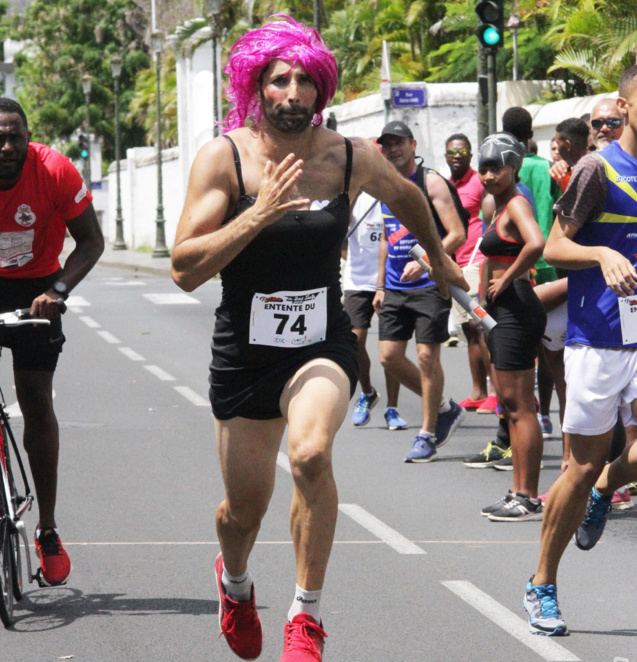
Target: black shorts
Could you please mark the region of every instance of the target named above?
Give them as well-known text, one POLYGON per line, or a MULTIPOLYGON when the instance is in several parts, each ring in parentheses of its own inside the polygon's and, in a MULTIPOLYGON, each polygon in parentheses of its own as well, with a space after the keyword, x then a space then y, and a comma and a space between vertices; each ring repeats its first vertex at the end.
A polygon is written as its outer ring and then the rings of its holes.
POLYGON ((444 299, 436 286, 408 290, 385 290, 385 295, 379 316, 379 339, 391 341, 405 341, 410 339, 415 332, 417 343, 440 344, 444 342, 449 338, 448 325, 451 306, 451 299, 444 299))
POLYGON ((528 280, 518 279, 493 302, 487 298, 487 310, 497 323, 496 327, 489 333, 488 340, 491 361, 496 369, 505 371, 526 370, 534 368, 537 355, 537 347, 544 333, 546 325, 546 312, 528 280))
POLYGON ((238 416, 255 420, 268 420, 282 417, 279 401, 284 387, 300 368, 314 359, 323 358, 333 361, 343 369, 350 382, 350 399, 354 394, 358 379, 358 357, 357 340, 352 331, 348 329, 322 342, 316 343, 303 348, 289 350, 281 359, 260 367, 219 368, 211 363, 209 381, 210 385, 209 394, 214 416, 218 420, 227 420, 238 416))
MULTIPOLYGON (((57 318, 48 325, 24 325, 12 328, 0 328, 0 346, 12 349, 14 371, 39 371, 54 372, 65 340, 61 319, 57 318)), ((58 272, 46 277, 30 279, 0 279, 0 312, 9 312, 21 308, 29 308, 36 297, 47 291, 58 278, 58 272)))
POLYGON ((344 309, 350 318, 353 329, 368 329, 371 325, 371 320, 375 312, 372 303, 375 295, 375 291, 344 291, 344 309))

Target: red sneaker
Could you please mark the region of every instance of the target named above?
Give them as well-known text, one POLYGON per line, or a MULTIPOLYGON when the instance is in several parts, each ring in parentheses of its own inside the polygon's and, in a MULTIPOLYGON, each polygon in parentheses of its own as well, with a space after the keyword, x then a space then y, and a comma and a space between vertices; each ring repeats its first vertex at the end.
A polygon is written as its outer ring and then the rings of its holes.
POLYGON ((486 402, 486 398, 478 400, 472 400, 469 396, 462 401, 457 404, 467 410, 473 410, 478 409, 486 402))
POLYGON ((60 539, 55 529, 50 528, 36 531, 35 543, 36 553, 40 559, 40 563, 41 567, 38 576, 42 583, 47 586, 57 586, 66 584, 72 572, 71 562, 67 553, 64 549, 60 539))
POLYGON ((284 651, 279 662, 321 662, 324 645, 324 639, 328 636, 319 624, 307 613, 299 613, 291 621, 286 623, 284 631, 284 651))
POLYGON ((480 407, 477 408, 476 413, 481 414, 491 414, 495 412, 496 407, 498 404, 497 399, 495 395, 490 395, 481 403, 480 407))
POLYGON ((634 508, 634 505, 627 489, 620 489, 614 493, 611 503, 612 503, 612 510, 626 510, 634 508))
POLYGON ((232 651, 239 657, 245 660, 253 660, 259 657, 262 649, 262 631, 260 621, 256 609, 254 587, 252 587, 250 600, 238 602, 231 599, 226 593, 221 580, 223 568, 223 558, 220 552, 215 560, 215 572, 219 597, 219 620, 221 632, 220 637, 224 635, 232 651))

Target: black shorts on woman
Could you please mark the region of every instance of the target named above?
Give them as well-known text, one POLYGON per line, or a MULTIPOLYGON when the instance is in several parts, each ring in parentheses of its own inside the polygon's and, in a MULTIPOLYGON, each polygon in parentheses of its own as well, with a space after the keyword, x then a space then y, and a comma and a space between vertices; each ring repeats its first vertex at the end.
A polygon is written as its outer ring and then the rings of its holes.
POLYGON ((546 313, 529 280, 516 278, 508 288, 499 295, 495 301, 487 297, 487 312, 493 317, 497 324, 487 337, 491 360, 496 370, 510 371, 533 369, 537 355, 537 347, 544 333, 546 325, 546 313))
MULTIPOLYGON (((221 303, 217 309, 210 368, 210 398, 214 415, 220 421, 239 416, 260 421, 282 417, 279 403, 282 391, 288 381, 307 363, 316 359, 327 359, 338 365, 350 380, 350 398, 354 393, 358 378, 358 362, 356 338, 351 330, 351 323, 341 304, 340 271, 340 251, 350 220, 349 188, 352 160, 352 145, 345 139, 347 158, 343 192, 322 209, 287 212, 273 224, 264 228, 221 272, 223 290, 221 303), (324 340, 296 347, 259 344, 252 336, 256 300, 261 294, 269 298, 279 292, 299 292, 299 300, 304 299, 303 292, 315 292, 325 288, 326 323, 324 340)), ((240 197, 231 220, 255 203, 255 199, 246 193, 242 176, 239 153, 233 141, 225 135, 232 146, 239 187, 240 197)), ((279 315, 282 325, 286 323, 283 315, 279 315)))

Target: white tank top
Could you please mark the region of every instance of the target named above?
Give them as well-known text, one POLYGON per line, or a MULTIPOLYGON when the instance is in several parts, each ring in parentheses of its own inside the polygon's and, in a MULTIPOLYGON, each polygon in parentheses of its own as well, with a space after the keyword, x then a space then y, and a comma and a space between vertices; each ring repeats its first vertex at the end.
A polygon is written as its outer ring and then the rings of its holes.
POLYGON ((377 284, 380 239, 385 228, 381 212, 381 204, 365 192, 361 192, 354 205, 351 214, 350 231, 363 216, 365 217, 348 239, 348 253, 343 275, 343 291, 375 291, 377 284))

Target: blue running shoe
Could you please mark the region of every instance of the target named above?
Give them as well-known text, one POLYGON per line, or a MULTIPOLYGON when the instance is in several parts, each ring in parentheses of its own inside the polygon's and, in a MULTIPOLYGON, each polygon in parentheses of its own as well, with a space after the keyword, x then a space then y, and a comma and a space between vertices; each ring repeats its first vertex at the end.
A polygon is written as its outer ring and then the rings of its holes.
POLYGON ((419 433, 412 439, 412 447, 404 461, 407 463, 418 462, 424 463, 426 462, 430 462, 436 459, 436 446, 435 439, 432 435, 419 433))
POLYGON ((407 422, 399 416, 397 409, 388 407, 384 415, 388 430, 406 429, 408 426, 407 422))
POLYGON ((612 495, 607 497, 600 495, 593 486, 589 497, 584 520, 577 530, 575 536, 575 543, 578 548, 586 551, 592 549, 600 539, 604 530, 608 513, 612 508, 612 495))
POLYGON ((356 408, 352 416, 352 422, 354 426, 365 426, 371 419, 371 411, 379 401, 380 397, 377 391, 374 388, 371 395, 361 394, 357 402, 356 408))
POLYGON ((523 602, 523 606, 528 615, 529 626, 531 633, 549 636, 564 636, 569 634, 566 624, 561 615, 557 599, 557 590, 555 585, 544 585, 532 586, 532 578, 528 582, 523 602))
POLYGON ((542 433, 543 439, 551 439, 553 432, 553 426, 551 421, 548 416, 539 416, 539 421, 542 433))
POLYGON ((435 439, 436 448, 440 448, 449 440, 456 429, 464 419, 466 414, 466 410, 458 405, 453 399, 449 399, 450 408, 448 411, 439 414, 435 432, 435 439))

